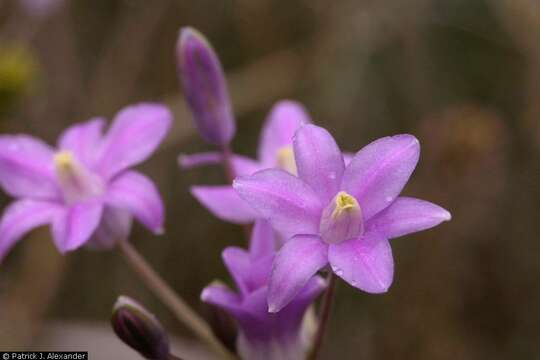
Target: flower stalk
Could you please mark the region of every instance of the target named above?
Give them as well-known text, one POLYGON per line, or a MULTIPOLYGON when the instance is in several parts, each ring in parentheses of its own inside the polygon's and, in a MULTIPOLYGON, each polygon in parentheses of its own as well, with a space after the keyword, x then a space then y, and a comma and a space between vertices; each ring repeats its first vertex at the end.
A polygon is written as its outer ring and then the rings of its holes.
POLYGON ((307 360, 316 360, 320 353, 326 332, 328 326, 335 292, 336 284, 336 278, 333 272, 330 272, 327 281, 328 285, 321 303, 321 307, 319 317, 319 324, 314 340, 313 345, 310 352, 307 357, 307 360))
POLYGON ((227 359, 232 360, 237 358, 227 350, 213 334, 207 323, 194 311, 189 306, 160 276, 133 246, 128 241, 122 241, 118 243, 118 249, 131 267, 137 274, 148 288, 171 310, 178 320, 187 326, 199 339, 205 343, 222 359, 227 359))

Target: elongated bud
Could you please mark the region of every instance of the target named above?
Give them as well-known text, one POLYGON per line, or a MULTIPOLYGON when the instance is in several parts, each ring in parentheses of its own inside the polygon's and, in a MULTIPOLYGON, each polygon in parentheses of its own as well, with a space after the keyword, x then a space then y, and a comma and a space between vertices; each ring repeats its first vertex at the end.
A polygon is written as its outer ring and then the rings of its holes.
POLYGON ((204 36, 194 29, 187 27, 181 29, 176 49, 178 72, 188 104, 194 117, 195 124, 201 136, 209 143, 222 146, 229 144, 235 133, 235 124, 228 91, 224 74, 219 60, 213 49, 204 36))
POLYGON ((169 340, 166 332, 161 324, 154 315, 150 313, 143 307, 131 298, 124 296, 120 296, 114 306, 111 320, 112 326, 117 336, 127 345, 138 352, 146 359, 160 360, 164 360, 168 359, 169 353, 169 340))

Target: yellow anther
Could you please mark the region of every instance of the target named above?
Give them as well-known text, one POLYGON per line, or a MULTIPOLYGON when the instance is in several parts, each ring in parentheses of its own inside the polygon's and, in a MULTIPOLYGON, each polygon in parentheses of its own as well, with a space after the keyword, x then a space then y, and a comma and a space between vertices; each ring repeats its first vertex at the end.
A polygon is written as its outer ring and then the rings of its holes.
POLYGON ((88 170, 76 157, 72 152, 63 150, 55 154, 53 159, 57 178, 63 193, 64 199, 67 203, 71 203, 87 199, 91 197, 96 196, 103 193, 104 189, 104 184, 100 177, 88 170))
POLYGON ((277 155, 277 163, 280 168, 289 172, 294 175, 298 174, 297 173, 296 163, 295 161, 294 154, 292 146, 284 146, 278 150, 277 155))
POLYGON ((75 164, 75 160, 73 155, 71 152, 67 151, 61 151, 54 155, 54 162, 55 166, 59 171, 63 171, 63 172, 72 170, 75 164))
POLYGON ((357 211, 360 211, 360 207, 356 199, 351 195, 341 190, 335 197, 335 207, 332 213, 332 218, 335 220, 342 216, 345 213, 349 213, 357 211))

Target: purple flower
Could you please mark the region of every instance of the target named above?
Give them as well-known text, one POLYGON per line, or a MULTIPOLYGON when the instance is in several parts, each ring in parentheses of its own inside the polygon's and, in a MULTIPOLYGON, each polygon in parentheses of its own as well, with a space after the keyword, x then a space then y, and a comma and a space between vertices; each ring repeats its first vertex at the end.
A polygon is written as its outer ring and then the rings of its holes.
POLYGON ((316 272, 329 264, 334 273, 353 286, 370 293, 386 292, 393 280, 393 260, 389 239, 429 228, 451 218, 450 213, 437 205, 421 200, 398 196, 408 180, 418 161, 420 148, 418 140, 410 135, 399 135, 376 140, 359 151, 347 166, 344 161, 342 153, 332 137, 325 129, 312 125, 305 125, 296 132, 293 144, 298 177, 278 169, 263 170, 250 176, 238 178, 233 185, 240 196, 289 239, 277 254, 270 282, 268 302, 270 312, 278 311, 290 302, 316 272))
POLYGON ((309 322, 309 315, 305 314, 309 306, 324 289, 326 285, 323 279, 317 276, 311 278, 279 313, 269 313, 267 305, 268 281, 275 252, 275 238, 271 227, 267 222, 260 220, 255 223, 249 251, 234 247, 227 247, 221 255, 240 292, 234 292, 222 284, 211 284, 203 290, 201 297, 203 301, 219 307, 231 314, 236 320, 239 327, 238 348, 243 359, 269 360, 280 359, 303 359, 306 351, 311 341, 309 322))
POLYGON ((201 136, 208 142, 215 145, 227 146, 233 138, 235 131, 235 124, 224 73, 218 58, 211 46, 202 34, 191 28, 187 27, 181 29, 176 49, 178 72, 188 104, 192 112, 196 126, 201 136))
MULTIPOLYGON (((238 155, 233 155, 232 161, 236 175, 250 175, 260 170, 277 167, 296 174, 296 169, 292 147, 292 139, 295 132, 301 125, 310 123, 310 118, 303 106, 297 102, 285 100, 274 105, 263 127, 259 144, 257 161, 238 155)), ((239 224, 251 223, 260 216, 243 200, 235 192, 231 185, 222 186, 193 186, 190 191, 207 209, 220 219, 239 224)), ((189 168, 202 165, 221 163, 223 154, 216 152, 211 152, 192 155, 181 155, 179 159, 180 167, 189 168)))
POLYGON ((128 168, 145 160, 157 147, 168 131, 172 116, 168 109, 158 104, 138 104, 124 109, 119 112, 105 136, 101 135, 105 123, 104 119, 95 119, 70 127, 61 135, 56 149, 35 138, 25 135, 0 135, 0 185, 4 191, 17 199, 5 210, 0 223, 0 260, 25 233, 38 226, 50 224, 55 244, 61 253, 76 249, 84 244, 100 247, 112 247, 116 241, 126 239, 130 230, 132 216, 137 219, 154 233, 162 232, 164 209, 159 193, 152 181, 145 176, 128 168))

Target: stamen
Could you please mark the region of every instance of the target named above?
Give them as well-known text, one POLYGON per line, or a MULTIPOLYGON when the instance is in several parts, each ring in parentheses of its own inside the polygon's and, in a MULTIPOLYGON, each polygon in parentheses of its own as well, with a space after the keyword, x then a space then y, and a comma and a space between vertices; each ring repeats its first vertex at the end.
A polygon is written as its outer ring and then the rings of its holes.
POLYGON ((292 146, 284 146, 278 150, 277 155, 277 161, 278 167, 289 172, 294 175, 297 175, 297 169, 292 146))
POLYGON ((64 172, 70 171, 71 168, 72 170, 73 165, 75 162, 75 160, 72 153, 68 151, 61 151, 54 155, 54 163, 57 170, 64 172))
POLYGON ((332 214, 333 219, 335 220, 344 215, 345 211, 346 212, 360 211, 360 207, 357 201, 354 197, 343 191, 340 191, 335 198, 335 208, 332 214))
POLYGON ((320 229, 321 235, 324 240, 329 243, 338 243, 361 235, 363 228, 363 219, 362 212, 357 200, 351 195, 341 190, 324 210, 321 218, 320 229))
POLYGON ((101 179, 97 175, 92 173, 82 165, 70 151, 63 150, 55 154, 53 159, 57 176, 59 182, 64 196, 64 200, 69 204, 75 202, 88 199, 88 198, 102 194, 104 190, 104 185, 101 179))

